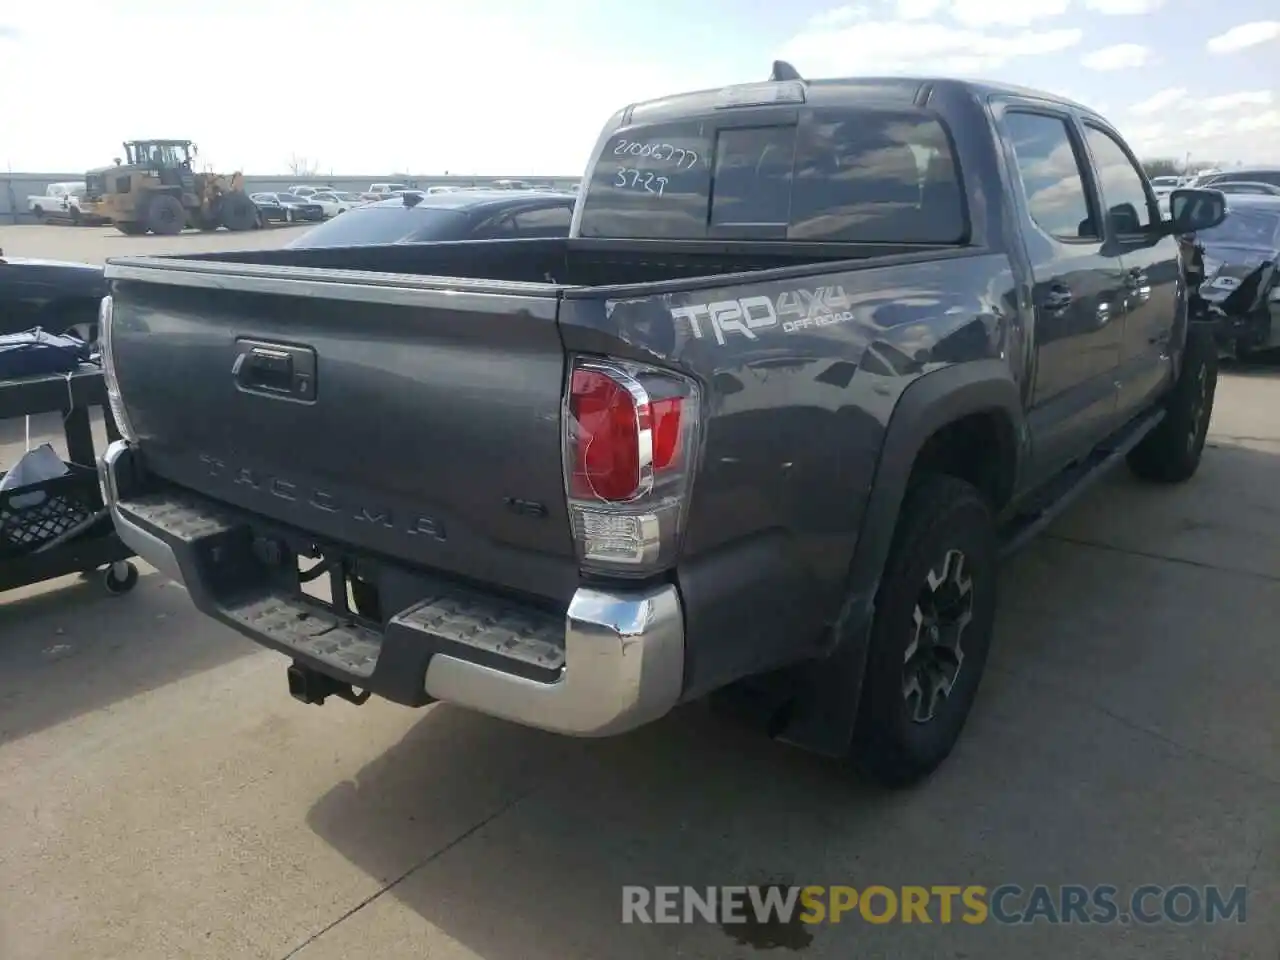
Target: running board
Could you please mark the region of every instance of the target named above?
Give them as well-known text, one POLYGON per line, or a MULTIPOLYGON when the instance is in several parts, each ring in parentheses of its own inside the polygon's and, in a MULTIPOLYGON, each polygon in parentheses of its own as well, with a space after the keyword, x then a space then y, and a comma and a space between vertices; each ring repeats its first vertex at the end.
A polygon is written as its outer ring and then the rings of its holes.
POLYGON ((1000 559, 1004 559, 1019 550, 1050 525, 1090 487, 1113 468, 1164 419, 1164 410, 1158 410, 1126 426, 1101 445, 1087 458, 1074 464, 1045 486, 1026 508, 1008 520, 1001 528, 1000 559))

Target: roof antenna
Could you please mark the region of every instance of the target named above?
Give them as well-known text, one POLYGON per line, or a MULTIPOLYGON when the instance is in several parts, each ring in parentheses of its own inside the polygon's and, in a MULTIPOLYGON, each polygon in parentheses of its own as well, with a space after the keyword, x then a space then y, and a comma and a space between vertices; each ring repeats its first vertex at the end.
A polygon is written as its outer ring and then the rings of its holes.
POLYGON ((804 82, 804 80, 794 66, 785 61, 779 60, 774 60, 772 66, 772 70, 769 80, 774 82, 785 81, 797 81, 804 82))

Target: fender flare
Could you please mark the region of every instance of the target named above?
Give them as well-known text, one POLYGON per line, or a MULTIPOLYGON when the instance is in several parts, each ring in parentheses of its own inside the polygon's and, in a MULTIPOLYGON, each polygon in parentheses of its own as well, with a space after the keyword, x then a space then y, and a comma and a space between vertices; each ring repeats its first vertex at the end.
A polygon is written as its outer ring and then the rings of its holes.
POLYGON ((1020 461, 1026 445, 1025 419, 1020 389, 1003 360, 992 359, 958 364, 923 375, 907 387, 894 407, 886 431, 850 567, 845 601, 833 630, 829 655, 806 666, 799 696, 777 738, 809 750, 842 757, 847 751, 854 730, 875 610, 875 600, 915 460, 929 438, 945 426, 971 414, 995 411, 1007 414, 1014 429, 1015 455, 1020 461))

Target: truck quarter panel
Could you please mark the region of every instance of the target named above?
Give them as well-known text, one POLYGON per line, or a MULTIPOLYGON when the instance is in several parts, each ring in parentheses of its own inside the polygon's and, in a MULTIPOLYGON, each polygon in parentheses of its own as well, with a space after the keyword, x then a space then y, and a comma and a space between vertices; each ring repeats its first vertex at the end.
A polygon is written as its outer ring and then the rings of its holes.
POLYGON ((695 696, 745 674, 779 665, 820 649, 839 610, 888 422, 904 389, 923 374, 967 361, 1004 358, 1018 319, 1010 262, 1004 256, 974 253, 885 266, 840 266, 779 279, 608 301, 603 312, 565 301, 560 325, 569 351, 599 349, 603 336, 616 337, 637 355, 690 372, 704 384, 706 427, 677 577, 689 615, 688 629, 704 639, 687 664, 686 695, 695 696))

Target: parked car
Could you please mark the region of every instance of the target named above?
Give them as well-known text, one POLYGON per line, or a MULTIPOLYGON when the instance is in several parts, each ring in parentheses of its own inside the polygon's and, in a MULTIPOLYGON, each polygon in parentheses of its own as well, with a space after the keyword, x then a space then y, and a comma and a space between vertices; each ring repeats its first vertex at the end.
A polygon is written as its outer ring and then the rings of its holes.
POLYGON ((352 194, 321 191, 302 199, 306 202, 317 204, 321 207, 324 218, 328 219, 339 215, 360 205, 361 201, 352 194))
POLYGON ((1216 188, 1219 183, 1236 182, 1265 183, 1280 187, 1280 166, 1260 166, 1262 167, 1238 168, 1226 171, 1217 171, 1210 173, 1203 173, 1195 180, 1195 186, 1200 188, 1211 187, 1216 188))
POLYGON ((408 189, 410 185, 399 183, 373 183, 366 193, 377 195, 386 195, 401 190, 408 189))
MULTIPOLYGON (((920 781, 950 754, 978 692, 997 610, 998 561, 1049 524, 1082 489, 1124 459, 1141 479, 1176 484, 1197 472, 1214 401, 1218 354, 1208 325, 1188 324, 1177 237, 1221 223, 1225 199, 1214 191, 1175 191, 1180 217, 1166 222, 1132 149, 1101 116, 1049 94, 994 84, 922 78, 805 81, 780 62, 772 80, 636 103, 615 114, 600 135, 568 238, 206 253, 197 264, 165 257, 112 259, 104 339, 110 392, 123 438, 104 455, 104 484, 121 538, 156 568, 185 583, 196 608, 290 658, 288 690, 305 703, 376 696, 415 706, 438 699, 565 735, 606 736, 634 728, 709 693, 783 739, 846 759, 890 785, 920 781), (300 590, 321 571, 337 571, 328 601, 300 590)), ((415 210, 364 209, 334 220, 329 228, 415 210)))
POLYGON ((319 192, 335 192, 336 188, 331 186, 299 185, 295 185, 288 188, 286 192, 293 195, 305 198, 309 198, 319 192))
POLYGON ((264 220, 282 222, 319 221, 324 219, 323 207, 319 204, 302 197, 287 193, 254 193, 251 198, 263 216, 264 220))
POLYGON ((85 193, 86 185, 83 181, 51 183, 46 188, 45 193, 28 197, 28 211, 43 223, 53 220, 68 220, 74 223, 96 219, 87 215, 81 208, 81 201, 85 193))
POLYGON ((1150 182, 1157 196, 1165 196, 1174 189, 1181 185, 1183 178, 1178 176, 1159 176, 1151 178, 1150 182))
POLYGON ((99 306, 108 289, 102 267, 83 263, 12 257, 6 256, 0 250, 0 335, 22 332, 37 327, 53 333, 75 335, 88 342, 97 341, 99 306))
MULTIPOLYGON (((1200 297, 1210 305, 1217 320, 1216 328, 1219 344, 1243 361, 1280 347, 1280 276, 1276 273, 1280 259, 1280 195, 1241 194, 1229 197, 1227 217, 1220 225, 1197 232, 1195 239, 1202 253, 1204 280, 1199 290, 1200 297)), ((1218 190, 1222 187, 1215 183, 1211 189, 1218 190)))
POLYGON ((1215 182, 1211 188, 1227 195, 1247 195, 1280 196, 1280 186, 1267 183, 1255 182, 1247 182, 1227 181, 1223 182, 1215 182))
POLYGON ((491 191, 484 193, 455 192, 448 193, 389 199, 356 208, 342 217, 302 234, 287 245, 291 248, 333 247, 410 242, 568 236, 575 197, 558 193, 525 191, 491 191))

